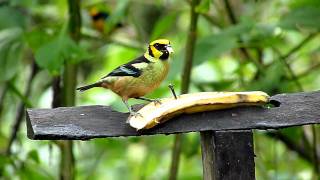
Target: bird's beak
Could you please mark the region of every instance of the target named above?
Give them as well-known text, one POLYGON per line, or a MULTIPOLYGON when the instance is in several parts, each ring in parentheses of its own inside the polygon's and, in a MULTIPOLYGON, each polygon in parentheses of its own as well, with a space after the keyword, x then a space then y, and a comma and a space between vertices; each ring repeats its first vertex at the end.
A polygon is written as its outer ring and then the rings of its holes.
POLYGON ((173 48, 172 49, 171 45, 167 45, 166 47, 167 49, 170 54, 173 53, 174 53, 173 48))

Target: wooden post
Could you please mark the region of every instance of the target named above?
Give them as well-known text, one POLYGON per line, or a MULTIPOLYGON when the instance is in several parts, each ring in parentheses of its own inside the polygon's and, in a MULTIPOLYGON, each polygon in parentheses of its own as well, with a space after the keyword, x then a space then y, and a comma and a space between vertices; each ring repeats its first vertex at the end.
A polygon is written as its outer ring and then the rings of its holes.
POLYGON ((214 146, 215 146, 214 139, 214 131, 203 131, 205 132, 200 132, 201 144, 202 159, 203 169, 203 179, 206 180, 211 180, 215 179, 215 165, 214 146))
POLYGON ((238 130, 236 131, 209 131, 201 132, 201 145, 202 151, 203 173, 203 179, 208 180, 231 180, 235 179, 246 180, 255 180, 254 152, 253 147, 253 136, 251 130, 238 130))

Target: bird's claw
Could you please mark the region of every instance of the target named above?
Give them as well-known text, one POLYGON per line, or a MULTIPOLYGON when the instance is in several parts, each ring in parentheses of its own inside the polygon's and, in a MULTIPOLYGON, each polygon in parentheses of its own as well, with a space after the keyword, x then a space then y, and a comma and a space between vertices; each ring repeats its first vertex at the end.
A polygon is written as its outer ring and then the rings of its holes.
POLYGON ((139 117, 143 117, 140 113, 136 112, 130 112, 130 114, 126 121, 126 123, 129 123, 129 119, 132 117, 136 117, 134 118, 141 116, 139 117))
POLYGON ((131 112, 130 115, 130 117, 134 116, 132 117, 139 117, 137 116, 144 117, 138 112, 131 112))

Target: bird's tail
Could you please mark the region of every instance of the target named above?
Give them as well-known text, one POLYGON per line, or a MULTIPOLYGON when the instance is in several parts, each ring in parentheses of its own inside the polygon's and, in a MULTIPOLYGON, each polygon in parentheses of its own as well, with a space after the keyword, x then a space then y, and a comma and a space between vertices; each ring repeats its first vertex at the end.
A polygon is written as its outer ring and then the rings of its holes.
POLYGON ((101 87, 102 82, 98 82, 88 85, 80 87, 79 87, 75 90, 78 90, 82 92, 92 88, 95 87, 101 87))

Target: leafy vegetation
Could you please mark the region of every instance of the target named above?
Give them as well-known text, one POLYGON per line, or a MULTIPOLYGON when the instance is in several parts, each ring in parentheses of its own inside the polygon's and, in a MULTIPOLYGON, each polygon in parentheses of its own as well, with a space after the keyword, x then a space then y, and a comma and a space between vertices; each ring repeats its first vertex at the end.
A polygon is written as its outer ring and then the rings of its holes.
MULTIPOLYGON (((97 0, 80 2, 80 8, 70 8, 78 1, 52 0, 1 0, 0 6, 0 179, 57 179, 63 176, 63 162, 59 162, 62 152, 73 150, 69 160, 75 159, 75 179, 165 179, 169 177, 172 149, 174 142, 173 136, 159 136, 132 138, 100 139, 82 142, 73 142, 73 146, 51 141, 32 141, 26 138, 26 128, 23 122, 25 107, 49 108, 64 105, 71 105, 72 101, 64 99, 70 95, 70 83, 85 84, 95 81, 119 65, 141 54, 149 41, 162 37, 170 39, 176 52, 172 60, 172 66, 169 76, 159 89, 148 96, 157 98, 171 96, 167 85, 172 82, 177 90, 183 87, 181 77, 185 57, 192 42, 194 50, 189 91, 238 91, 261 90, 271 94, 318 90, 320 86, 320 35, 320 0, 297 0, 293 1, 277 0, 246 0, 242 1, 230 0, 201 0, 193 9, 198 16, 196 27, 196 40, 188 41, 191 1, 165 0, 150 1, 136 0, 97 0), (103 20, 102 29, 97 29, 91 16, 94 10, 103 11, 109 15, 103 20), (77 23, 77 12, 82 21, 77 23), (82 31, 77 35, 77 29, 82 31)), ((275 131, 258 131, 254 132, 257 179, 317 179, 320 173, 319 126, 306 126, 275 131)), ((189 133, 183 138, 177 179, 202 179, 202 170, 199 136, 197 133, 189 133)), ((121 100, 112 92, 97 88, 87 92, 76 94, 76 105, 90 105, 94 104, 111 105, 115 110, 126 111, 121 100)), ((130 103, 140 103, 133 99, 130 103)))

